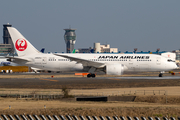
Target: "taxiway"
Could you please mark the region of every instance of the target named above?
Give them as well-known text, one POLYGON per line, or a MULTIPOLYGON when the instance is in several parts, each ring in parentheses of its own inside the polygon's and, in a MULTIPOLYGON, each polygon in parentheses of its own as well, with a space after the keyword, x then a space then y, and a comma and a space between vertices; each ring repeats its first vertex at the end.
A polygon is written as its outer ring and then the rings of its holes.
POLYGON ((10 77, 8 78, 4 77, 9 75, 3 75, 1 76, 5 78, 0 78, 0 88, 29 88, 54 89, 59 89, 63 87, 66 87, 72 89, 90 89, 115 88, 119 88, 138 87, 153 87, 172 86, 179 86, 180 84, 180 76, 166 76, 162 77, 150 76, 140 76, 128 77, 130 76, 124 77, 98 77, 94 78, 78 77, 72 77, 74 76, 68 77, 60 77, 56 74, 49 74, 46 76, 42 77, 41 74, 35 74, 30 76, 32 77, 26 77, 30 75, 22 75, 18 74, 13 76, 13 74, 8 76, 10 77))

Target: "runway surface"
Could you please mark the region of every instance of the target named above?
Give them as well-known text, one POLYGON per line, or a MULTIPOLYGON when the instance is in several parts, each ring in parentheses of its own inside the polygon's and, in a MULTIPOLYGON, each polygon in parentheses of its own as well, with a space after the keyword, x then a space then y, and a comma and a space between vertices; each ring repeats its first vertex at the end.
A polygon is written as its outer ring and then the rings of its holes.
POLYGON ((20 78, 21 75, 17 75, 17 77, 13 78, 0 78, 0 88, 32 88, 51 89, 59 89, 63 87, 66 87, 72 89, 93 89, 112 88, 121 88, 140 87, 151 87, 170 86, 180 86, 180 76, 169 76, 159 77, 153 76, 143 77, 98 77, 94 78, 78 77, 59 77, 49 78, 51 77, 43 78, 39 78, 37 74, 36 74, 34 78, 20 78))
POLYGON ((112 78, 126 79, 160 79, 158 80, 165 79, 172 79, 170 80, 176 79, 180 79, 180 76, 166 76, 160 77, 152 76, 148 76, 146 77, 142 76, 140 77, 114 77, 112 78))

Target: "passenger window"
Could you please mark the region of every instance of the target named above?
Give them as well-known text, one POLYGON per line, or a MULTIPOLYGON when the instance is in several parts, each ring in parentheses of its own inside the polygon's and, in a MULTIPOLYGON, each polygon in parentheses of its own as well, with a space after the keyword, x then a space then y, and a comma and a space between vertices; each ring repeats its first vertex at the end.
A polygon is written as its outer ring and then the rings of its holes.
POLYGON ((169 62, 176 62, 170 59, 166 60, 169 62))

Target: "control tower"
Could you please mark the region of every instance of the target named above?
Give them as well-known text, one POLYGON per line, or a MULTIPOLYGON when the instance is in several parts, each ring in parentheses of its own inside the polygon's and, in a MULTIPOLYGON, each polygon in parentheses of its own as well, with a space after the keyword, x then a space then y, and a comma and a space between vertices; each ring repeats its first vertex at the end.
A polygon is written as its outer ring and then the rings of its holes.
POLYGON ((67 53, 71 53, 74 49, 74 45, 76 41, 76 37, 75 30, 77 29, 64 29, 65 31, 64 38, 66 45, 66 51, 67 53))
POLYGON ((3 30, 3 44, 9 44, 13 45, 12 42, 10 35, 8 31, 7 27, 11 27, 12 25, 11 26, 8 22, 7 24, 4 24, 3 27, 4 27, 3 30))

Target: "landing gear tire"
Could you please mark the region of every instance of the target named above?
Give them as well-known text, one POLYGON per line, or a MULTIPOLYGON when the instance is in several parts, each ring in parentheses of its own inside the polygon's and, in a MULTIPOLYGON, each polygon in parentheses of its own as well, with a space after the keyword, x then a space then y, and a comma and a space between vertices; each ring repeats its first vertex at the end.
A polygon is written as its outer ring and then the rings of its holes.
POLYGON ((90 78, 90 77, 95 78, 97 76, 94 74, 88 74, 87 77, 90 78))
POLYGON ((92 78, 95 78, 96 75, 95 74, 91 74, 92 78))
POLYGON ((161 73, 160 72, 159 77, 163 77, 163 74, 161 73))
POLYGON ((88 74, 87 77, 90 78, 91 76, 91 74, 88 74))

